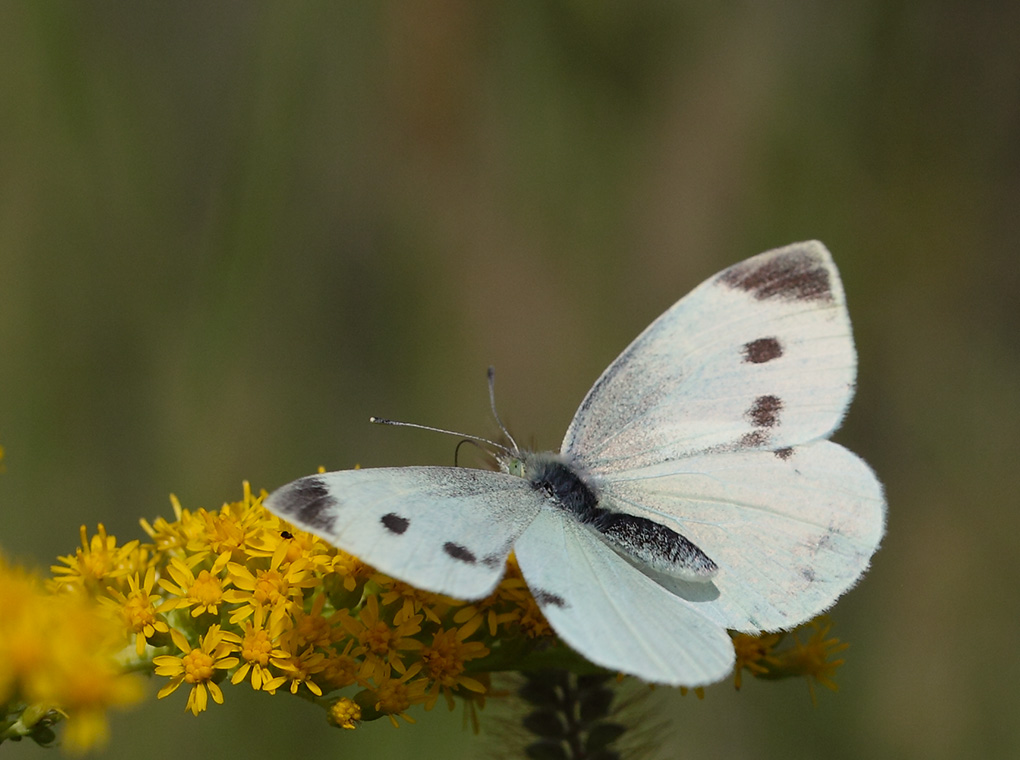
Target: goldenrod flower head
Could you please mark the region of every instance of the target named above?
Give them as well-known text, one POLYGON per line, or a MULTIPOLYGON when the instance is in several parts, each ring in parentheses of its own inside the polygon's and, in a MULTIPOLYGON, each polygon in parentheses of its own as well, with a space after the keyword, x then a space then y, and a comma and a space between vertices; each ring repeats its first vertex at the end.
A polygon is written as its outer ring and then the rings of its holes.
POLYGON ((303 685, 309 691, 318 696, 322 696, 322 689, 315 679, 320 674, 324 671, 327 665, 326 655, 311 645, 304 646, 299 636, 295 635, 295 631, 291 630, 283 638, 281 648, 288 653, 286 657, 273 662, 284 671, 283 675, 290 681, 290 692, 297 695, 299 688, 303 685))
POLYGON ((332 655, 328 655, 321 675, 332 688, 340 689, 356 683, 363 686, 367 685, 368 681, 360 675, 362 668, 362 663, 352 652, 355 641, 350 638, 342 652, 336 652, 334 648, 332 655))
POLYGON ((821 615, 790 634, 795 644, 780 659, 780 665, 776 669, 777 676, 792 675, 801 675, 806 677, 812 701, 817 701, 814 686, 817 683, 833 691, 838 691, 838 686, 833 679, 836 670, 845 663, 844 659, 834 659, 834 656, 848 648, 849 644, 829 635, 833 624, 827 615, 821 615), (798 634, 801 630, 810 634, 807 641, 802 643, 798 634))
POLYGON ((465 689, 470 692, 485 693, 485 686, 477 679, 464 674, 465 662, 484 657, 491 651, 480 641, 466 641, 478 628, 481 622, 481 618, 475 617, 464 626, 447 630, 441 629, 435 633, 431 644, 423 648, 420 655, 423 666, 423 673, 433 682, 426 705, 427 709, 433 706, 441 689, 445 695, 450 709, 454 707, 453 693, 459 689, 465 689))
POLYGON ((109 597, 100 597, 99 602, 122 616, 127 632, 134 634, 136 656, 142 657, 147 641, 158 633, 169 634, 169 626, 163 617, 157 613, 155 603, 162 601, 160 595, 153 593, 155 582, 155 567, 149 566, 146 571, 144 580, 140 581, 137 572, 128 577, 129 589, 127 595, 112 587, 108 588, 109 597))
POLYGON ((405 712, 412 706, 426 701, 426 681, 415 678, 420 668, 420 664, 416 664, 397 677, 393 677, 390 667, 386 665, 377 673, 376 680, 377 686, 370 693, 374 701, 373 707, 375 711, 388 717, 394 727, 399 727, 397 716, 410 723, 416 722, 405 712))
POLYGON ((362 715, 360 706, 350 698, 342 697, 331 704, 328 710, 328 719, 330 723, 338 727, 349 730, 355 729, 360 721, 362 715))
POLYGON ((57 589, 64 585, 80 587, 92 592, 99 591, 118 579, 125 577, 134 570, 134 563, 130 562, 132 554, 140 542, 136 540, 120 547, 116 546, 116 538, 107 534, 104 526, 100 524, 96 535, 89 539, 84 524, 80 528, 82 547, 77 549, 75 554, 57 557, 62 564, 50 567, 55 576, 52 586, 57 589))
POLYGON ((380 613, 379 601, 375 595, 367 597, 365 604, 356 617, 349 614, 343 616, 340 622, 350 635, 356 639, 360 646, 358 651, 366 655, 366 668, 363 672, 366 677, 372 677, 377 670, 392 667, 403 673, 406 669, 402 657, 402 652, 421 648, 422 644, 418 639, 414 638, 421 630, 422 615, 415 615, 397 625, 388 622, 380 613))
POLYGON ((193 647, 183 634, 176 629, 171 631, 172 640, 178 649, 183 652, 182 656, 158 656, 153 659, 156 675, 169 676, 171 681, 159 691, 158 697, 162 698, 173 692, 184 682, 193 685, 186 706, 195 716, 207 709, 209 694, 217 704, 223 704, 223 694, 215 680, 218 670, 227 670, 239 664, 239 659, 233 655, 240 643, 236 635, 222 630, 220 626, 213 624, 201 639, 197 647, 193 647))
POLYGON ((212 615, 216 615, 220 605, 224 600, 224 581, 218 574, 227 561, 218 558, 212 569, 201 569, 197 575, 193 573, 193 568, 202 562, 205 556, 201 554, 191 557, 186 561, 173 557, 165 569, 173 581, 161 577, 158 584, 173 596, 157 608, 157 612, 163 612, 175 609, 192 608, 191 615, 195 617, 207 612, 212 615))
POLYGON ((734 669, 734 687, 738 689, 742 686, 742 674, 745 669, 755 676, 762 676, 768 674, 770 666, 774 667, 779 665, 779 660, 770 653, 782 639, 784 635, 779 633, 755 635, 739 633, 732 636, 736 655, 736 661, 734 669))
POLYGON ((286 659, 289 653, 273 644, 279 641, 284 630, 285 620, 282 616, 275 616, 267 627, 264 620, 266 613, 262 608, 255 611, 254 620, 245 620, 242 625, 243 634, 238 652, 240 656, 241 664, 230 679, 233 684, 237 684, 244 680, 251 672, 251 685, 256 690, 263 690, 273 693, 287 681, 286 677, 273 675, 269 665, 273 664, 279 667, 286 659))
POLYGON ((745 669, 756 677, 767 680, 799 676, 806 677, 812 701, 816 700, 814 685, 818 683, 835 692, 838 688, 832 677, 837 669, 846 662, 842 659, 834 659, 834 655, 845 650, 849 645, 830 635, 832 623, 828 615, 820 615, 788 633, 763 634, 756 636, 741 634, 733 634, 737 658, 737 668, 735 672, 735 683, 738 689, 741 684, 741 671, 745 669), (802 643, 800 634, 805 632, 809 634, 807 641, 802 643))
POLYGON ((175 495, 170 495, 171 506, 176 519, 171 521, 159 516, 152 525, 144 518, 140 519, 140 525, 152 540, 156 551, 160 554, 182 549, 188 544, 188 534, 195 535, 198 526, 194 524, 189 511, 184 509, 175 495), (196 529, 191 529, 192 524, 196 529))

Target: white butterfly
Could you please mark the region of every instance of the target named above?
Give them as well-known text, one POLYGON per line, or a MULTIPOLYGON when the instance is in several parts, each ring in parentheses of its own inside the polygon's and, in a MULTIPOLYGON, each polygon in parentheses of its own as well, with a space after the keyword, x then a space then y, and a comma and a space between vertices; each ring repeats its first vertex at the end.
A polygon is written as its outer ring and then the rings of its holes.
POLYGON ((577 409, 558 454, 520 451, 515 445, 498 454, 502 473, 455 467, 408 467, 352 470, 307 476, 275 491, 264 502, 269 510, 355 555, 385 573, 423 589, 469 600, 490 595, 502 576, 511 549, 534 597, 560 638, 593 663, 655 682, 693 687, 721 680, 734 666, 734 648, 726 629, 754 632, 788 629, 824 611, 863 574, 883 535, 885 504, 881 486, 867 464, 843 447, 825 440, 840 424, 853 393, 857 361, 841 282, 827 249, 815 240, 770 251, 737 264, 706 281, 653 322, 605 371, 577 409))

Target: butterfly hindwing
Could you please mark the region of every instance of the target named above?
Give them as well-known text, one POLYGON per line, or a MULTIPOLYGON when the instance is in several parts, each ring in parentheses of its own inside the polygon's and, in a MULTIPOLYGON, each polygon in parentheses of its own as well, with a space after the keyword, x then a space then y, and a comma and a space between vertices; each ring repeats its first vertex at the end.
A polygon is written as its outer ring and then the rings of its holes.
POLYGON ((732 669, 734 655, 733 644, 723 628, 662 587, 619 556, 600 536, 556 507, 545 506, 517 541, 514 554, 532 593, 552 627, 567 644, 597 665, 632 674, 652 682, 696 686, 718 681, 732 669))
POLYGON ((478 599, 490 593, 501 579, 512 544, 536 514, 542 502, 526 480, 501 473, 463 468, 439 467, 404 467, 350 470, 307 476, 275 491, 265 501, 266 509, 356 556, 386 574, 423 589, 464 599, 478 599))
POLYGON ((777 449, 826 436, 838 426, 851 399, 857 363, 842 286, 831 256, 821 243, 810 241, 767 252, 740 263, 709 279, 660 316, 609 366, 584 399, 567 432, 561 450, 592 472, 617 471, 711 451, 777 449))
POLYGON ((719 593, 707 594, 703 584, 671 579, 650 571, 651 575, 694 605, 703 614, 730 629, 746 631, 773 630, 792 627, 825 610, 864 573, 884 531, 884 500, 881 486, 869 467, 857 455, 830 441, 819 441, 779 451, 743 451, 704 455, 607 476, 603 483, 603 502, 616 509, 661 522, 695 543, 719 568, 711 583, 719 593))

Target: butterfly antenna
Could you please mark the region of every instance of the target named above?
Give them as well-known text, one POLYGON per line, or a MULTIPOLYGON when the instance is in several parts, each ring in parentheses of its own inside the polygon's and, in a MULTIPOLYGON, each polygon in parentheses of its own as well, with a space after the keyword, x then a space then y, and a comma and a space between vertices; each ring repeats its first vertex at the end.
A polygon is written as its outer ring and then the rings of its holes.
POLYGON ((477 443, 486 444, 509 454, 513 453, 510 449, 498 443, 481 437, 420 424, 393 420, 372 416, 369 422, 384 425, 408 427, 446 434, 460 437, 477 443))
POLYGON ((497 465, 500 459, 491 451, 476 441, 468 439, 462 439, 457 445, 455 449, 454 464, 455 466, 459 466, 459 451, 462 445, 467 444, 473 445, 480 451, 493 459, 497 465))
POLYGON ((515 440, 501 420, 496 410, 494 391, 494 367, 490 366, 487 373, 490 402, 490 408, 495 419, 502 432, 510 442, 513 448, 513 452, 519 452, 520 450, 515 440))

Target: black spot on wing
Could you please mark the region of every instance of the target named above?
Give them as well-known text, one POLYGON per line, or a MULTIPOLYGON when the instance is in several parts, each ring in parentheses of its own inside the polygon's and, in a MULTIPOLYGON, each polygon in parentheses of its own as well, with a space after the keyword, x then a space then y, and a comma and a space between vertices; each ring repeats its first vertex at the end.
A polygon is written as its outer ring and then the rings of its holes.
POLYGON ((789 447, 785 447, 783 448, 777 449, 773 452, 775 456, 781 460, 785 461, 791 458, 794 452, 793 448, 789 447))
POLYGON ((747 343, 743 345, 744 362, 758 364, 765 363, 780 357, 783 355, 783 350, 781 345, 777 339, 773 337, 761 338, 747 343))
POLYGON ((443 546, 445 553, 454 559, 470 564, 475 564, 477 560, 476 556, 464 546, 451 542, 446 542, 443 546))
POLYGON ((403 534, 409 526, 409 520, 394 513, 388 513, 380 518, 383 526, 393 533, 399 535, 403 534))
POLYGON ((763 395, 756 398, 752 405, 745 414, 755 427, 762 428, 771 428, 779 425, 779 414, 783 407, 783 403, 779 397, 772 395, 763 395))
POLYGON ((832 293, 829 272, 820 259, 814 257, 802 250, 794 250, 765 258, 761 260, 757 257, 735 265, 719 275, 719 280, 732 288, 744 290, 759 300, 774 299, 808 301, 820 300, 832 301, 832 293))
POLYGON ((802 567, 799 569, 799 573, 806 582, 811 583, 815 581, 816 575, 813 569, 808 567, 802 567))
POLYGON ((548 591, 540 589, 535 589, 532 593, 535 600, 541 607, 550 606, 554 606, 562 609, 569 607, 566 601, 558 595, 548 591))
POLYGON ((294 521, 313 529, 328 533, 332 531, 337 503, 336 499, 331 496, 327 487, 320 479, 314 476, 310 476, 298 480, 272 494, 271 498, 274 508, 280 512, 293 517, 294 521))
POLYGON ((768 444, 769 438, 769 434, 764 430, 754 430, 744 434, 739 440, 738 445, 741 448, 761 448, 768 444))

